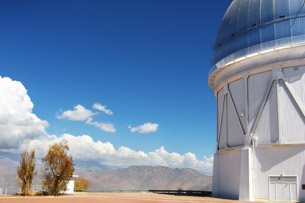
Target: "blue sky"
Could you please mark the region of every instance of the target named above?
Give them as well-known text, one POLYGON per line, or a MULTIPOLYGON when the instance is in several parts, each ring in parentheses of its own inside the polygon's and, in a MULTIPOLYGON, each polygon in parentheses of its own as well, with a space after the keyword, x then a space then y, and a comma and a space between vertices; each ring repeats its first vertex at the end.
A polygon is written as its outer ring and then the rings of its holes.
POLYGON ((123 146, 136 151, 151 152, 163 146, 168 153, 175 152, 182 155, 190 152, 196 155, 198 160, 203 160, 203 156, 209 157, 213 155, 216 149, 216 101, 207 81, 212 62, 213 47, 219 25, 224 14, 231 1, 227 0, 210 1, 206 0, 96 0, 84 1, 73 0, 57 1, 20 1, 9 0, 0 2, 0 76, 21 82, 34 105, 33 112, 39 119, 47 121, 49 125, 46 129, 47 134, 59 137, 66 133, 75 136, 89 135, 95 142, 111 143, 116 149, 123 146), (67 118, 58 118, 66 111, 72 111, 77 104, 90 111, 97 114, 77 122, 67 118), (145 123, 156 124, 157 128, 149 133, 130 132, 132 127, 141 127, 145 123), (115 128, 115 132, 108 132, 88 123, 88 118, 92 118, 91 122, 110 123, 115 128), (114 115, 109 115, 92 107, 96 102, 112 111, 114 115))

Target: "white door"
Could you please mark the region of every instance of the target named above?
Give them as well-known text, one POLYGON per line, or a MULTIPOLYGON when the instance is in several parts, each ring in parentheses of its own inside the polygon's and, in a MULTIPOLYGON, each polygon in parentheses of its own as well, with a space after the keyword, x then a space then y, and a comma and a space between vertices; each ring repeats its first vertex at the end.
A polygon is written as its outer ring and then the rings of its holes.
POLYGON ((276 200, 283 201, 288 201, 290 200, 290 196, 289 183, 280 183, 276 184, 276 200))
POLYGON ((269 177, 269 200, 276 201, 296 201, 297 199, 297 177, 295 176, 273 176, 269 177))

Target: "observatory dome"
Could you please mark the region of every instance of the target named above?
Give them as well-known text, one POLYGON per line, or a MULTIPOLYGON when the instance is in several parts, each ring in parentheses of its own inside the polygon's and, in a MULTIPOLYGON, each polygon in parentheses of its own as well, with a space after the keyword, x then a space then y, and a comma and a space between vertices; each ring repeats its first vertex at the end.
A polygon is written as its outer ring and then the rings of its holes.
POLYGON ((219 29, 215 45, 215 51, 213 57, 213 62, 216 66, 210 71, 212 72, 217 68, 237 59, 254 53, 279 47, 301 44, 305 44, 305 13, 304 0, 234 0, 229 7, 225 14, 219 29))
POLYGON ((213 185, 212 192, 213 196, 245 200, 294 201, 305 202, 305 74, 305 0, 234 0, 226 12, 218 32, 213 59, 214 65, 209 74, 209 84, 215 95, 217 110, 217 140, 216 144, 217 150, 214 155, 213 174, 213 185))

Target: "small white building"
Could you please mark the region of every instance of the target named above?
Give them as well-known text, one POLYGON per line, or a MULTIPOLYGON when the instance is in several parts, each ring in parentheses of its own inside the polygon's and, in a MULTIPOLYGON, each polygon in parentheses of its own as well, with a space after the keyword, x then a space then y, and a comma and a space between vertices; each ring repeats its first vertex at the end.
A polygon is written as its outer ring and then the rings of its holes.
MULTIPOLYGON (((69 180, 68 185, 67 183, 67 187, 65 191, 61 191, 60 193, 65 194, 74 194, 75 179, 79 177, 78 175, 72 175, 72 176, 69 180)), ((41 185, 33 185, 32 187, 32 191, 46 191, 48 190, 41 185)), ((1 193, 1 187, 0 189, 0 195, 1 193)))
POLYGON ((305 201, 305 64, 305 11, 304 0, 234 0, 226 12, 218 32, 213 59, 214 65, 209 74, 209 85, 214 92, 217 99, 217 151, 214 156, 213 183, 212 196, 248 200, 305 201))
POLYGON ((61 193, 68 194, 74 194, 75 179, 79 177, 78 175, 72 175, 72 177, 69 181, 67 185, 67 189, 61 193))

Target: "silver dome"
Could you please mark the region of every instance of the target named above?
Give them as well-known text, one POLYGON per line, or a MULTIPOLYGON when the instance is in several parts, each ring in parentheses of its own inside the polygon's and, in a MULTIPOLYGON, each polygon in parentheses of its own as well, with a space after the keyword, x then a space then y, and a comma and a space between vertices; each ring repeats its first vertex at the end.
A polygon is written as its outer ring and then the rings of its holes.
POLYGON ((295 44, 305 43, 305 11, 304 0, 234 0, 231 4, 226 12, 219 29, 215 45, 215 50, 213 58, 213 62, 215 65, 211 71, 212 72, 219 67, 231 61, 253 53, 273 48, 295 44))

